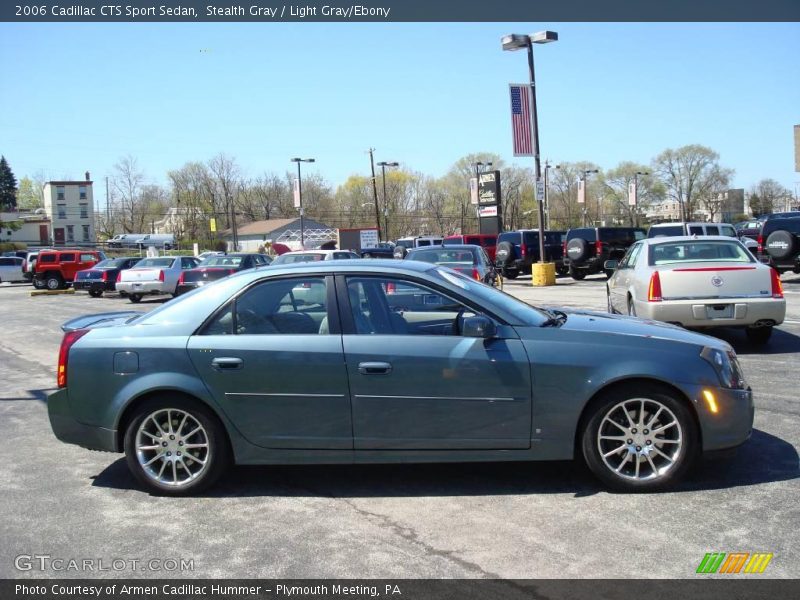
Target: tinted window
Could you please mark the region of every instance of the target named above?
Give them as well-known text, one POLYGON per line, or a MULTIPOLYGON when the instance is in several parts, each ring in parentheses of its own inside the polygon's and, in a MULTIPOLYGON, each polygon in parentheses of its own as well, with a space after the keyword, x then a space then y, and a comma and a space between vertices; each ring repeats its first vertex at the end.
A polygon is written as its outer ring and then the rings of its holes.
POLYGON ((172 266, 174 259, 167 257, 163 257, 159 258, 146 258, 137 263, 136 266, 140 268, 156 267, 167 268, 172 266))
POLYGON ((55 263, 56 261, 56 255, 52 254, 42 254, 39 258, 38 262, 43 263, 55 263))
POLYGON ((275 260, 275 264, 288 264, 320 261, 325 259, 325 254, 319 253, 308 253, 304 254, 285 254, 280 256, 275 260))
POLYGON ((62 253, 60 257, 61 262, 74 262, 75 260, 75 254, 73 253, 62 253))
POLYGON ((203 263, 203 267, 210 266, 217 266, 238 267, 241 263, 243 259, 242 257, 234 256, 214 256, 206 259, 203 263))
POLYGON ((599 231, 601 240, 613 244, 621 244, 628 245, 634 242, 645 238, 645 235, 643 231, 639 229, 629 228, 601 228, 599 231))
POLYGON ((409 255, 410 259, 436 264, 441 264, 445 266, 458 265, 472 265, 475 261, 475 257, 472 250, 466 249, 448 249, 444 247, 433 247, 420 251, 416 251, 409 255))
POLYGON ((11 260, 11 259, 2 257, 4 258, 0 258, 0 266, 9 266, 13 264, 11 260))
POLYGON ((685 235, 684 225, 675 225, 673 226, 664 226, 652 227, 649 232, 649 237, 676 236, 680 236, 685 235))
POLYGON ((731 237, 736 237, 736 233, 735 229, 731 226, 721 226, 720 229, 721 235, 723 235, 731 237))
POLYGON ((432 243, 428 240, 420 240, 417 242, 417 246, 419 247, 430 246, 431 244, 432 243))
POLYGON ((707 226, 706 227, 707 231, 707 235, 719 235, 719 226, 709 225, 707 226))
POLYGON ((96 261, 97 259, 96 255, 90 254, 81 254, 80 256, 80 260, 81 262, 85 262, 96 261))
POLYGON ((459 335, 458 326, 456 322, 463 308, 465 314, 473 315, 474 313, 455 300, 419 284, 392 278, 360 278, 348 277, 347 286, 356 333, 361 335, 380 334, 411 335, 459 335))
POLYGON ((188 257, 181 257, 181 269, 191 269, 197 266, 197 262, 194 258, 188 257))
POLYGON ((233 302, 225 306, 204 330, 203 335, 237 334, 242 335, 295 335, 327 333, 327 290, 324 278, 309 277, 285 279, 262 282, 249 289, 233 302))
POLYGON ((585 239, 588 242, 596 242, 596 231, 593 229, 577 229, 568 231, 567 235, 567 239, 570 240, 577 238, 585 239))
MULTIPOLYGON (((458 236, 459 237, 447 238, 443 240, 443 245, 459 245, 463 243, 462 237, 458 236)), ((474 242, 469 242, 472 243, 474 242)))
POLYGON ((689 226, 689 234, 694 235, 702 235, 704 234, 703 227, 699 225, 691 225, 693 226, 689 226))

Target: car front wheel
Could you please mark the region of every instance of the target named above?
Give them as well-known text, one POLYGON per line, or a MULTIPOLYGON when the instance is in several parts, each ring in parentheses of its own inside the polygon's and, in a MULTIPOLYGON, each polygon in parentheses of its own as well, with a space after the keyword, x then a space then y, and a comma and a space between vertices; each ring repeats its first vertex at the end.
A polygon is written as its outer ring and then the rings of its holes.
POLYGON ((140 303, 142 299, 142 295, 140 294, 130 294, 129 297, 130 302, 135 303, 140 303))
POLYGON ((62 278, 57 275, 49 275, 45 280, 45 285, 48 290, 57 290, 62 288, 64 284, 62 278))
POLYGON ((592 472, 609 487, 628 492, 660 490, 671 486, 681 479, 694 460, 698 446, 698 436, 696 424, 685 402, 672 393, 656 386, 638 385, 615 390, 601 397, 593 406, 582 436, 582 451, 587 464, 592 472))
POLYGON ((223 428, 211 411, 199 403, 180 398, 159 397, 146 402, 137 409, 125 432, 124 449, 128 466, 135 477, 150 491, 163 495, 180 496, 199 492, 211 485, 221 476, 228 464, 230 453, 223 428))
POLYGON ((102 296, 103 292, 98 290, 89 290, 89 295, 94 298, 98 298, 102 296))

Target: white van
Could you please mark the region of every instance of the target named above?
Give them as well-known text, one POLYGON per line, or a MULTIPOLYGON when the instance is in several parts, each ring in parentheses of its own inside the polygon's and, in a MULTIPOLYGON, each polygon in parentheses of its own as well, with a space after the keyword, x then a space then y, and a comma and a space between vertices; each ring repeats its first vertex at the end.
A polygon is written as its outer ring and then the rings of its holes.
POLYGON ((436 236, 419 236, 417 237, 413 237, 401 238, 396 241, 393 255, 395 259, 400 259, 404 258, 409 248, 413 248, 438 245, 442 245, 444 241, 442 237, 436 236))
POLYGON ((147 234, 139 233, 128 233, 124 234, 118 234, 112 237, 108 242, 108 248, 120 248, 129 247, 134 248, 138 247, 138 240, 142 239, 147 234))
POLYGON ((696 235, 700 236, 713 235, 719 235, 731 237, 739 239, 750 251, 754 251, 758 246, 757 241, 746 237, 740 238, 734 226, 730 224, 724 223, 692 222, 670 222, 666 223, 655 224, 650 227, 647 237, 651 238, 669 236, 675 236, 696 235))
POLYGON ((147 234, 136 241, 136 245, 140 248, 146 248, 151 247, 162 248, 166 250, 172 249, 175 245, 175 241, 174 234, 147 234))

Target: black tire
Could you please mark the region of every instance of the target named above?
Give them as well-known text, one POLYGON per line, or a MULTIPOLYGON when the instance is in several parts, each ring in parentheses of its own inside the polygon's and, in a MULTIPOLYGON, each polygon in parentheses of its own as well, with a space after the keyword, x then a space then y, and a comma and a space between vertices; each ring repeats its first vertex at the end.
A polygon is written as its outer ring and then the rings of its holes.
POLYGON ((768 327, 755 327, 746 329, 746 334, 749 342, 754 345, 759 346, 765 345, 771 337, 774 328, 770 326, 768 327))
POLYGON ((44 284, 47 290, 57 290, 66 287, 62 278, 59 274, 49 274, 45 276, 44 284))
POLYGON ((515 279, 519 276, 519 270, 517 269, 504 269, 506 268, 502 269, 502 276, 508 279, 514 280, 515 279))
POLYGON ((586 272, 582 270, 576 268, 570 267, 569 274, 574 280, 579 281, 583 280, 586 276, 586 272))
MULTIPOLYGON (((198 493, 215 483, 226 470, 231 461, 230 445, 224 428, 214 413, 199 401, 194 401, 181 396, 174 396, 164 394, 149 399, 136 407, 125 431, 124 440, 124 451, 129 469, 136 479, 149 491, 157 495, 182 496, 198 493), (205 464, 196 478, 178 486, 166 484, 156 480, 145 471, 137 456, 136 439, 139 428, 150 415, 167 409, 179 411, 187 414, 201 425, 204 431, 199 439, 204 439, 208 449, 205 455, 205 464)), ((191 436, 193 444, 199 438, 191 436)), ((193 460, 185 464, 194 464, 193 460)), ((161 459, 155 462, 160 463, 161 459)))
POLYGON ((34 278, 32 282, 35 289, 45 289, 45 285, 43 281, 43 280, 35 278, 34 278))
POLYGON ((556 268, 556 272, 558 276, 565 276, 569 275, 569 269, 566 267, 562 265, 563 266, 557 266, 556 268))
POLYGON ((607 309, 608 313, 612 314, 616 314, 616 312, 613 307, 611 302, 610 293, 607 287, 607 309))
POLYGON ((581 238, 572 238, 567 245, 567 257, 573 262, 580 262, 586 259, 589 253, 589 249, 587 241, 581 238))
POLYGON ((604 270, 605 275, 607 279, 609 279, 613 276, 614 272, 614 270, 604 270))
POLYGON ((784 230, 778 230, 771 233, 767 238, 765 245, 765 250, 769 255, 775 259, 780 260, 790 257, 795 253, 797 245, 795 237, 791 232, 784 230))
POLYGON ((647 492, 665 489, 675 485, 685 474, 695 461, 699 452, 699 433, 693 414, 685 399, 670 390, 657 385, 639 384, 611 389, 594 400, 587 409, 585 425, 580 433, 581 449, 587 465, 594 475, 610 488, 626 492, 647 492), (630 436, 627 440, 600 439, 601 427, 604 435, 621 437, 630 436), (657 448, 672 457, 669 461, 654 451, 647 452, 647 448, 657 448), (632 424, 618 417, 624 409, 631 417, 632 424), (647 457, 652 460, 659 473, 649 479, 645 476, 654 472, 647 457), (658 430, 674 420, 676 424, 663 431, 658 430), (621 453, 603 456, 617 447, 621 453), (634 478, 637 461, 641 478, 634 478), (615 472, 618 456, 622 468, 615 472), (680 444, 666 442, 679 438, 680 444), (640 415, 642 403, 644 399, 644 415, 640 415), (623 427, 612 424, 621 420, 623 427), (656 415, 659 407, 664 408, 656 415))
POLYGON ((634 302, 633 301, 632 296, 631 298, 629 295, 627 304, 628 314, 630 316, 635 317, 637 316, 634 302))
POLYGON ((137 303, 141 302, 142 298, 142 294, 130 294, 129 297, 129 301, 133 303, 137 303))
POLYGON ((104 292, 97 290, 89 290, 88 292, 91 298, 98 298, 102 296, 104 292))

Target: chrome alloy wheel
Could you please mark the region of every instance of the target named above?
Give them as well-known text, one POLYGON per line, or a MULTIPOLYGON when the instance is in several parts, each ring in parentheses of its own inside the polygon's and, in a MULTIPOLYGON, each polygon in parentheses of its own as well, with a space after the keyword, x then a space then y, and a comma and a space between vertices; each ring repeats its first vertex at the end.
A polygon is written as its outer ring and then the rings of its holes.
POLYGON ((207 432, 197 419, 187 412, 179 409, 160 409, 145 417, 137 430, 135 443, 137 459, 144 473, 150 478, 163 485, 179 487, 197 479, 206 469, 211 457, 211 449, 207 432))
POLYGON ((601 457, 607 468, 620 477, 632 480, 653 480, 661 477, 673 467, 681 456, 683 449, 683 432, 677 417, 667 406, 656 400, 644 398, 632 398, 614 405, 603 417, 597 435, 597 446, 601 457))

